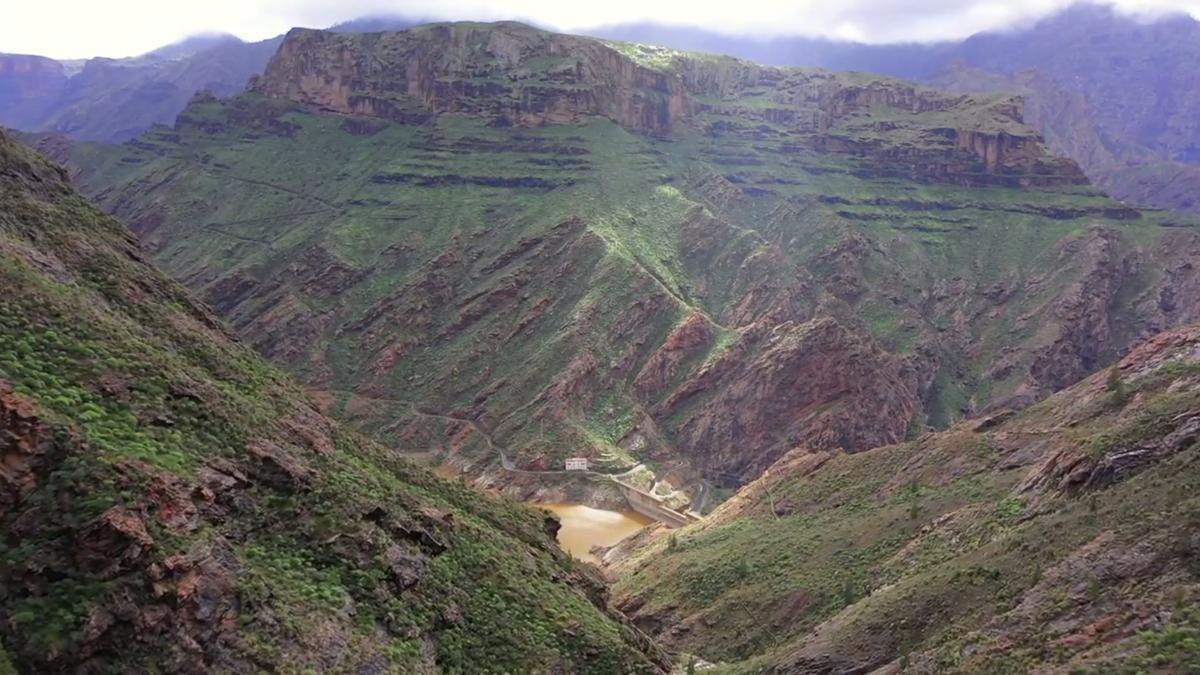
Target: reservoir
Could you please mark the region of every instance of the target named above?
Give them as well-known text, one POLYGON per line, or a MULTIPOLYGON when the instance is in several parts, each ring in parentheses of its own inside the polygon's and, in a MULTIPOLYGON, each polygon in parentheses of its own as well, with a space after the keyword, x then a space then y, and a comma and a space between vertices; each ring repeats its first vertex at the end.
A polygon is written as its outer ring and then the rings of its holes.
POLYGON ((631 510, 617 511, 597 509, 578 504, 564 503, 547 503, 535 505, 553 512, 560 518, 561 526, 557 538, 561 547, 576 558, 597 564, 599 560, 589 551, 594 545, 609 546, 656 521, 631 510))

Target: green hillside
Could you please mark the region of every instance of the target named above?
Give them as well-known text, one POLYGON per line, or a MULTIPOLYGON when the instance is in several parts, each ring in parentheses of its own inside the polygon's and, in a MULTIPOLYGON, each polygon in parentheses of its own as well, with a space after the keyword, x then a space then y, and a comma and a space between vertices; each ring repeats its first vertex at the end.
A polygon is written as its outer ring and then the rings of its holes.
POLYGON ((558 468, 567 454, 585 454, 619 472, 643 462, 689 493, 703 480, 734 485, 751 478, 793 446, 866 450, 992 407, 1027 404, 1109 363, 1140 336, 1197 317, 1194 262, 1199 252, 1197 229, 1169 214, 1129 209, 1092 189, 1074 164, 1051 155, 1020 118, 1020 101, 998 94, 951 94, 873 75, 758 66, 744 61, 546 33, 518 24, 439 24, 396 33, 353 35, 294 30, 251 91, 227 101, 197 97, 172 128, 157 128, 123 147, 75 145, 66 153, 84 190, 130 223, 166 270, 197 291, 257 348, 327 395, 329 410, 397 448, 429 453, 525 495, 519 479, 500 470, 482 438, 414 413, 414 409, 478 421, 528 469, 558 468))
POLYGON ((296 384, 232 337, 189 293, 147 263, 129 231, 70 190, 62 170, 0 133, 0 427, 0 533, 0 640, 19 672, 425 672, 660 672, 663 656, 605 606, 605 585, 555 546, 556 522, 523 506, 440 480, 320 414, 296 384))
POLYGON ((990 418, 859 454, 793 453, 740 492, 702 523, 624 544, 615 591, 617 606, 668 646, 723 664, 710 672, 1121 673, 1193 672, 1200 664, 1200 619, 1195 610, 1200 593, 1200 330, 1194 326, 1155 337, 1123 359, 1118 370, 1100 373, 1016 415, 990 418))

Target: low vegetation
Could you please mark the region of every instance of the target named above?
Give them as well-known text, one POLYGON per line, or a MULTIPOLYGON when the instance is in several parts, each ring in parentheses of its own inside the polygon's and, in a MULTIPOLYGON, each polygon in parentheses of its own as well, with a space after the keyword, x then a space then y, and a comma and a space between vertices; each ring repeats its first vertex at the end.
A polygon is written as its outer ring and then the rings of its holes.
POLYGON ((148 265, 127 230, 71 192, 59 170, 4 136, 0 136, 0 391, 1 445, 7 468, 0 511, 0 578, 6 591, 0 606, 0 632, 9 657, 22 671, 90 669, 122 671, 372 670, 410 673, 437 664, 445 672, 657 672, 661 656, 604 606, 602 583, 556 547, 543 514, 436 478, 318 414, 297 385, 233 338, 179 286, 148 265))

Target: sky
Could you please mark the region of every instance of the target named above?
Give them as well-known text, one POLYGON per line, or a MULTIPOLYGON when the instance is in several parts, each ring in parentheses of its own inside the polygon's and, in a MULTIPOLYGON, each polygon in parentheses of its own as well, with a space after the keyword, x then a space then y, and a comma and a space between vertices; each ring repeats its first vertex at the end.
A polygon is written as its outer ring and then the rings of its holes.
MULTIPOLYGON (((1070 0, 605 0, 601 2, 548 0, 268 0, 13 0, 0 15, 0 52, 38 54, 63 59, 97 56, 119 57, 139 54, 201 32, 226 32, 247 40, 267 39, 295 26, 322 27, 364 15, 393 14, 432 19, 523 20, 559 30, 570 31, 619 23, 646 21, 702 28, 722 33, 767 37, 786 35, 820 36, 876 43, 958 39, 983 30, 1001 29, 1033 21, 1071 4, 1070 0)), ((1200 19, 1200 0, 1101 0, 1125 12, 1151 16, 1182 10, 1200 19)))

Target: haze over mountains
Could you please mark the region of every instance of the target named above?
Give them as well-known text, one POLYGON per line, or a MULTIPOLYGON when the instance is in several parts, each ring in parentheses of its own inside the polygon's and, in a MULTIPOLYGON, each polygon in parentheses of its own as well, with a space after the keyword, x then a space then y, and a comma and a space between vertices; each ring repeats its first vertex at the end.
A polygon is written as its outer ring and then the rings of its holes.
MULTIPOLYGON (((1191 19, 1142 24, 1085 6, 1022 31, 946 45, 875 47, 782 41, 841 67, 856 63, 909 76, 765 64, 733 56, 550 32, 520 23, 354 21, 331 30, 293 29, 269 46, 210 36, 135 59, 72 65, 6 56, 5 109, 46 121, 17 134, 63 167, 0 133, 0 441, 0 670, 215 671, 632 673, 689 672, 700 658, 717 673, 1188 672, 1200 659, 1200 230, 1186 182, 1195 163, 1191 19), (551 544, 559 523, 512 500, 621 508, 639 499, 692 514, 595 553, 612 583, 551 544), (587 471, 565 471, 568 458, 587 459, 587 471)), ((678 30, 655 40, 709 40, 678 30)))
POLYGON ((734 38, 701 31, 642 24, 610 27, 593 31, 598 36, 734 55, 765 63, 818 65, 841 70, 860 70, 917 79, 939 86, 964 91, 1012 91, 1025 95, 1027 120, 1041 131, 1054 149, 1075 159, 1095 182, 1119 198, 1146 205, 1195 210, 1200 206, 1200 128, 1196 125, 1200 74, 1190 66, 1200 60, 1200 23, 1183 13, 1145 23, 1100 5, 1080 4, 1025 29, 981 34, 957 43, 874 46, 803 38, 783 38, 767 41, 734 38))
MULTIPOLYGON (((1012 91, 1026 97, 1025 118, 1045 135, 1052 149, 1075 159, 1093 181, 1117 197, 1139 205, 1200 211, 1200 131, 1197 127, 1197 72, 1187 65, 1200 58, 1200 24, 1184 13, 1146 22, 1101 5, 1080 4, 1023 29, 977 35, 964 41, 928 44, 869 45, 809 38, 778 38, 766 41, 652 24, 627 24, 593 29, 591 35, 703 52, 729 54, 765 64, 821 66, 837 70, 859 70, 921 80, 932 85, 964 91, 1012 91)), ((0 55, 0 123, 20 130, 61 132, 80 139, 122 142, 155 123, 170 124, 193 93, 203 88, 224 97, 242 90, 250 76, 262 72, 279 39, 247 44, 226 36, 189 41, 134 59, 99 59, 60 65, 45 59, 0 55)), ((371 17, 339 23, 333 30, 360 32, 401 29, 419 22, 410 18, 371 17)))

